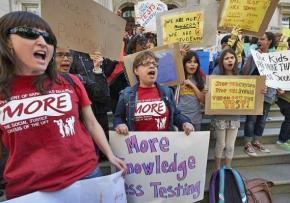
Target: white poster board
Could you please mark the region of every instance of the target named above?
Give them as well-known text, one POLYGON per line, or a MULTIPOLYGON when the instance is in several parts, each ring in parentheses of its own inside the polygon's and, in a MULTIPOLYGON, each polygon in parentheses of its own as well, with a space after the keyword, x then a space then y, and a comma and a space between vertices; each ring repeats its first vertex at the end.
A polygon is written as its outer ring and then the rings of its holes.
POLYGON ((95 51, 100 51, 105 57, 117 60, 122 49, 122 42, 126 21, 112 12, 92 0, 81 0, 83 1, 75 0, 64 1, 56 0, 41 0, 41 12, 42 16, 49 24, 56 35, 59 47, 67 48, 87 53, 92 53, 95 51))
POLYGON ((274 89, 280 88, 280 89, 289 91, 290 89, 290 51, 285 51, 269 53, 259 53, 259 52, 255 50, 251 50, 252 55, 260 74, 266 76, 266 85, 269 87, 276 88, 274 89))
POLYGON ((136 20, 137 24, 139 24, 144 27, 146 32, 152 32, 156 33, 156 15, 165 11, 167 11, 167 5, 164 3, 160 1, 156 0, 144 0, 146 1, 141 1, 136 4, 135 7, 135 12, 136 20))
POLYGON ((124 185, 124 180, 122 176, 121 177, 121 170, 120 172, 107 176, 82 180, 78 181, 66 188, 59 191, 53 192, 36 192, 17 198, 6 201, 4 203, 95 203, 99 202, 106 203, 127 203, 126 195, 124 185))
POLYGON ((128 168, 128 172, 125 178, 125 185, 127 197, 129 203, 154 203, 158 202, 167 203, 177 203, 175 202, 190 203, 195 202, 203 199, 204 193, 208 149, 209 143, 209 131, 193 132, 187 137, 183 132, 130 132, 128 136, 118 135, 114 132, 110 130, 110 144, 115 154, 119 157, 124 159, 128 168))

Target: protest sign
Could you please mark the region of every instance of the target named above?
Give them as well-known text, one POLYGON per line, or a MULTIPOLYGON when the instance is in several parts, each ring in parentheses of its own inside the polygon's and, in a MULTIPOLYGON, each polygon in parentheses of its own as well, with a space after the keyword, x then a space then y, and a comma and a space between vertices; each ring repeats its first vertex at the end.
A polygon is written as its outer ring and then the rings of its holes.
POLYGON ((64 189, 54 192, 36 192, 13 199, 4 202, 6 203, 63 203, 67 202, 72 203, 94 203, 98 202, 103 203, 127 203, 123 177, 121 175, 121 170, 120 172, 107 176, 103 176, 101 177, 81 180, 76 182, 64 189))
POLYGON ((260 74, 266 76, 266 85, 269 87, 275 88, 275 89, 279 88, 285 90, 290 90, 290 51, 286 51, 267 53, 259 53, 258 51, 252 50, 251 51, 252 55, 260 74))
POLYGON ((216 44, 216 39, 215 33, 216 33, 217 22, 211 19, 217 19, 217 6, 216 2, 211 4, 201 6, 199 5, 184 8, 171 10, 171 11, 160 13, 157 16, 157 21, 156 21, 159 26, 157 28, 157 36, 158 46, 162 45, 176 42, 183 43, 192 44, 199 47, 208 47, 216 44))
POLYGON ((208 115, 263 115, 263 106, 264 96, 262 93, 265 83, 265 76, 230 76, 210 75, 212 76, 207 76, 208 92, 206 95, 205 104, 205 114, 208 115))
POLYGON ((220 11, 218 27, 219 30, 230 32, 233 28, 233 27, 237 26, 242 29, 242 34, 251 35, 259 37, 263 35, 267 28, 270 21, 279 1, 280 0, 221 0, 220 11))
POLYGON ((145 28, 146 32, 152 32, 156 33, 156 17, 157 13, 161 13, 162 12, 167 11, 167 5, 164 3, 158 0, 148 0, 144 1, 139 1, 135 6, 135 12, 137 24, 139 24, 145 28))
MULTIPOLYGON (((185 80, 183 65, 178 43, 174 43, 176 44, 165 45, 163 46, 150 49, 159 59, 158 65, 158 69, 157 82, 161 84, 166 85, 172 86, 180 84, 185 80)), ((135 85, 137 81, 133 71, 133 63, 135 58, 140 52, 134 54, 125 56, 124 61, 127 77, 131 86, 135 85)))
POLYGON ((125 26, 126 21, 92 0, 84 0, 80 1, 76 0, 65 1, 53 0, 41 0, 41 13, 44 19, 49 23, 57 38, 59 47, 63 47, 87 53, 91 53, 95 51, 99 51, 106 57, 113 59, 118 59, 120 53, 125 26))
POLYGON ((196 51, 197 54, 199 59, 200 65, 200 67, 205 74, 208 75, 209 73, 210 57, 210 52, 208 51, 198 51, 200 50, 196 51))
POLYGON ((287 40, 290 36, 290 29, 288 28, 284 28, 286 27, 282 28, 282 32, 283 36, 285 39, 286 42, 287 40))
POLYGON ((170 203, 182 202, 183 203, 192 203, 203 199, 205 183, 206 170, 209 141, 209 131, 193 132, 187 137, 184 132, 129 132, 129 136, 121 136, 110 130, 110 143, 114 152, 118 157, 123 158, 127 164, 128 171, 125 180, 125 185, 127 197, 129 203, 151 203, 155 202, 170 203))

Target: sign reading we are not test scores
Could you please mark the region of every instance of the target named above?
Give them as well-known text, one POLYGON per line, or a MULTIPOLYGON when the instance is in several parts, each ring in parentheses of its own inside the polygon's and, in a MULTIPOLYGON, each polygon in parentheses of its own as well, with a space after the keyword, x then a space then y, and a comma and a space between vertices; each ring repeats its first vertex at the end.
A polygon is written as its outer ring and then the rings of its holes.
POLYGON ((183 203, 192 203, 203 199, 205 183, 206 170, 209 139, 209 131, 192 132, 188 137, 184 132, 129 132, 129 136, 118 135, 116 132, 110 131, 110 142, 112 149, 117 156, 124 159, 127 165, 128 171, 125 177, 125 186, 127 197, 129 203, 151 203, 155 202, 170 203, 182 202, 183 203))

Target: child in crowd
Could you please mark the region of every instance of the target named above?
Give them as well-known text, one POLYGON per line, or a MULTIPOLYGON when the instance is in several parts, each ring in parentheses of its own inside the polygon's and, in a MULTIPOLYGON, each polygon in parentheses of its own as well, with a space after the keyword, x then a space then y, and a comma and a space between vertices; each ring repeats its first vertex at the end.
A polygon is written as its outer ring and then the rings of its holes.
POLYGON ((200 69, 200 64, 199 59, 195 51, 190 51, 186 53, 183 59, 183 65, 186 79, 182 85, 178 87, 179 89, 178 107, 183 115, 185 115, 190 118, 193 125, 196 131, 200 131, 201 127, 203 105, 205 101, 205 96, 203 92, 205 81, 201 74, 200 69))
MULTIPOLYGON (((237 116, 227 115, 215 115, 212 120, 212 125, 215 131, 216 137, 215 153, 216 167, 218 170, 221 166, 221 160, 224 149, 225 151, 226 167, 231 167, 231 162, 233 157, 234 151, 235 142, 240 124, 240 116, 236 115, 237 116)), ((221 54, 219 62, 219 71, 218 75, 238 75, 238 63, 237 58, 235 52, 231 49, 225 49, 221 54)))
POLYGON ((173 131, 175 126, 184 131, 188 136, 194 129, 188 118, 180 113, 180 112, 176 107, 172 90, 168 87, 159 85, 156 81, 158 72, 158 58, 150 51, 145 51, 139 53, 135 58, 133 64, 134 75, 137 77, 138 83, 132 87, 128 87, 121 92, 114 117, 113 123, 116 131, 119 134, 127 135, 131 131, 173 131), (157 109, 153 111, 148 110, 148 106, 151 109, 157 109))

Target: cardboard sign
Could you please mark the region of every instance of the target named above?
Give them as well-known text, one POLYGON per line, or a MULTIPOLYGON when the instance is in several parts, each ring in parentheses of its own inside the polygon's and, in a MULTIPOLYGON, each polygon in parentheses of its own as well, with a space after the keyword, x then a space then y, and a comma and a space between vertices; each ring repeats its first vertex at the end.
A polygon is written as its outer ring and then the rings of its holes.
POLYGON ((216 76, 210 75, 212 76, 207 76, 208 92, 206 95, 205 104, 205 114, 208 115, 263 115, 263 106, 264 96, 262 93, 265 83, 265 76, 219 76, 221 75, 216 76))
POLYGON ((110 131, 110 143, 115 154, 119 157, 124 159, 127 165, 128 172, 125 178, 125 185, 127 197, 129 203, 151 203, 155 202, 170 203, 182 202, 183 203, 192 203, 203 199, 205 183, 206 170, 209 141, 209 131, 193 132, 187 137, 183 132, 130 132, 128 136, 117 135, 117 133, 110 131))
POLYGON ((247 35, 251 35, 259 37, 263 35, 265 32, 271 19, 279 1, 280 0, 222 0, 221 2, 219 19, 218 28, 219 30, 224 31, 230 32, 233 28, 233 27, 238 26, 242 29, 242 33, 247 35))
POLYGON ((205 5, 203 6, 197 5, 186 8, 176 9, 166 12, 161 13, 157 15, 157 24, 159 25, 157 28, 157 36, 158 46, 175 42, 191 44, 196 47, 208 47, 216 44, 216 40, 215 33, 217 25, 213 19, 217 18, 217 3, 205 5))
POLYGON ((4 202, 9 203, 63 203, 94 203, 98 202, 107 203, 127 203, 126 195, 124 185, 124 180, 121 176, 121 171, 112 175, 95 178, 81 180, 76 182, 64 189, 54 192, 36 192, 13 199, 4 202))
POLYGON ((59 47, 63 47, 87 53, 91 53, 95 51, 99 51, 106 57, 113 59, 118 59, 121 48, 126 21, 121 18, 92 0, 81 0, 83 1, 75 0, 66 1, 52 0, 41 0, 41 12, 44 19, 49 23, 57 37, 59 47))
MULTIPOLYGON (((183 65, 178 43, 174 43, 176 44, 165 45, 163 46, 150 49, 159 59, 158 65, 158 69, 157 82, 163 85, 174 86, 182 83, 185 79, 183 65)), ((134 54, 125 56, 124 61, 127 77, 131 86, 135 85, 137 82, 137 80, 134 74, 133 69, 133 63, 135 58, 140 52, 134 54)))
POLYGON ((156 17, 157 13, 161 13, 165 11, 167 11, 167 5, 164 3, 160 1, 156 0, 148 0, 144 1, 139 1, 135 6, 135 13, 137 20, 137 24, 139 24, 145 28, 146 32, 152 32, 156 33, 156 17))
POLYGON ((260 75, 262 75, 266 76, 266 85, 269 87, 276 88, 274 89, 280 88, 280 89, 289 91, 290 89, 290 51, 286 51, 267 53, 259 53, 258 51, 252 50, 251 51, 252 55, 254 59, 256 65, 259 71, 260 75))

